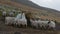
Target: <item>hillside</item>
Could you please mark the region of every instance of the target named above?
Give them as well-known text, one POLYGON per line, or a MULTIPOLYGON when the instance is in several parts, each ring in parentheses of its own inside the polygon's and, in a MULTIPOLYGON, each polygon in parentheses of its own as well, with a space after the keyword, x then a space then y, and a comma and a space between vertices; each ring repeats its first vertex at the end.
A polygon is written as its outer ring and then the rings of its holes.
POLYGON ((47 19, 56 20, 60 22, 60 15, 59 17, 60 13, 60 12, 56 10, 52 9, 39 6, 30 1, 26 0, 6 0, 8 1, 4 0, 0 0, 0 5, 6 5, 19 8, 23 11, 30 12, 34 14, 35 15, 37 15, 44 19, 47 19))
POLYGON ((16 2, 22 4, 35 8, 43 10, 52 11, 58 11, 53 9, 52 9, 40 6, 36 4, 31 1, 27 0, 12 0, 10 1, 16 2))

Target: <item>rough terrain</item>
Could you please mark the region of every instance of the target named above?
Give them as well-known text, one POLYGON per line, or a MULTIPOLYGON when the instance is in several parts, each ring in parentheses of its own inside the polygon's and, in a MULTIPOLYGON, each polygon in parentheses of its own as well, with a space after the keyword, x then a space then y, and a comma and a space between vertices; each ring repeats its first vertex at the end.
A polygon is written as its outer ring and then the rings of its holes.
POLYGON ((42 30, 30 28, 20 28, 9 26, 5 25, 3 21, 1 19, 0 21, 0 34, 17 34, 15 33, 20 34, 60 34, 60 25, 56 25, 56 30, 55 31, 51 30, 42 30))

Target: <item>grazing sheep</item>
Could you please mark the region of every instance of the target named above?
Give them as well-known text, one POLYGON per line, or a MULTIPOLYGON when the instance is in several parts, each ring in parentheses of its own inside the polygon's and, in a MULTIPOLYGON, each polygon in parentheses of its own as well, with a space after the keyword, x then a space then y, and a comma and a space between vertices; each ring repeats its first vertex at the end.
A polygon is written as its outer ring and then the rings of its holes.
POLYGON ((35 21, 31 20, 29 21, 31 21, 31 25, 37 28, 49 29, 53 28, 54 30, 55 26, 55 22, 51 21, 52 22, 48 23, 50 21, 44 21, 38 20, 40 21, 33 20, 35 21), (48 27, 47 28, 47 26, 48 26, 48 27))
POLYGON ((5 17, 5 24, 8 25, 12 25, 14 22, 15 17, 5 17))
POLYGON ((21 25, 26 27, 27 25, 27 23, 25 19, 24 20, 20 19, 17 19, 15 23, 16 25, 20 26, 21 25))
POLYGON ((40 23, 40 26, 43 25, 41 26, 45 28, 43 29, 55 29, 56 25, 55 22, 51 21, 40 21, 39 25, 40 23))
POLYGON ((21 26, 25 27, 23 26, 27 27, 27 21, 25 17, 25 16, 24 12, 23 14, 18 14, 16 18, 15 19, 15 25, 18 25, 20 27, 21 26))
POLYGON ((11 10, 11 12, 9 12, 9 16, 14 16, 14 14, 11 10))
POLYGON ((32 20, 30 19, 31 23, 31 26, 34 28, 38 28, 38 22, 36 20, 32 20))
POLYGON ((40 27, 40 28, 45 29, 46 29, 47 26, 49 21, 38 21, 38 23, 40 27))
POLYGON ((55 22, 51 21, 50 22, 48 25, 48 29, 53 29, 54 30, 56 26, 55 22))
POLYGON ((7 11, 3 11, 2 14, 3 20, 1 20, 5 22, 6 12, 7 11))
POLYGON ((6 11, 3 11, 2 14, 2 16, 6 16, 6 11))

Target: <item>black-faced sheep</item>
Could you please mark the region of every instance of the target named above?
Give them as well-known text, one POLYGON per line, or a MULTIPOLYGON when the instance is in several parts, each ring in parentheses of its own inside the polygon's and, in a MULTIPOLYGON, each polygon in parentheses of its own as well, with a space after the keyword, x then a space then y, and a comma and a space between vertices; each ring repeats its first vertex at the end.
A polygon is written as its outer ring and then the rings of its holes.
POLYGON ((31 25, 37 28, 49 29, 52 29, 50 28, 54 29, 56 26, 55 27, 55 22, 51 21, 52 22, 48 23, 50 21, 43 21, 39 20, 39 21, 34 20, 36 21, 30 20, 31 21, 31 25), (47 26, 48 26, 48 27, 47 28, 47 26))

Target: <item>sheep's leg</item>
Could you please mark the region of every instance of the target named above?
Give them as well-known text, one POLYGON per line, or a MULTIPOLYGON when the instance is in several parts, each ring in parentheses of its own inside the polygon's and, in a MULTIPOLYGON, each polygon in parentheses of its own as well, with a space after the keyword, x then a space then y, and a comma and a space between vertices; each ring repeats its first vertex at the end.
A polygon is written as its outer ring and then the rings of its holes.
POLYGON ((18 24, 16 22, 14 26, 17 27, 18 27, 18 24))
POLYGON ((57 30, 53 27, 50 27, 50 30, 54 30, 52 31, 57 30))
POLYGON ((24 27, 26 28, 27 26, 25 23, 24 27))
POLYGON ((32 24, 31 27, 33 28, 32 24))
POLYGON ((36 29, 36 26, 33 26, 34 29, 36 29))
POLYGON ((14 23, 14 28, 16 25, 16 23, 14 23))
POLYGON ((45 29, 43 25, 42 28, 43 29, 45 29))
POLYGON ((26 24, 22 27, 25 27, 26 29, 26 24))
POLYGON ((5 25, 7 23, 6 19, 5 21, 5 25))
POLYGON ((19 24, 19 28, 22 28, 24 26, 21 24, 19 24))
POLYGON ((40 24, 38 22, 38 29, 40 29, 40 24))
POLYGON ((18 23, 16 27, 20 28, 22 26, 19 24, 18 23))

